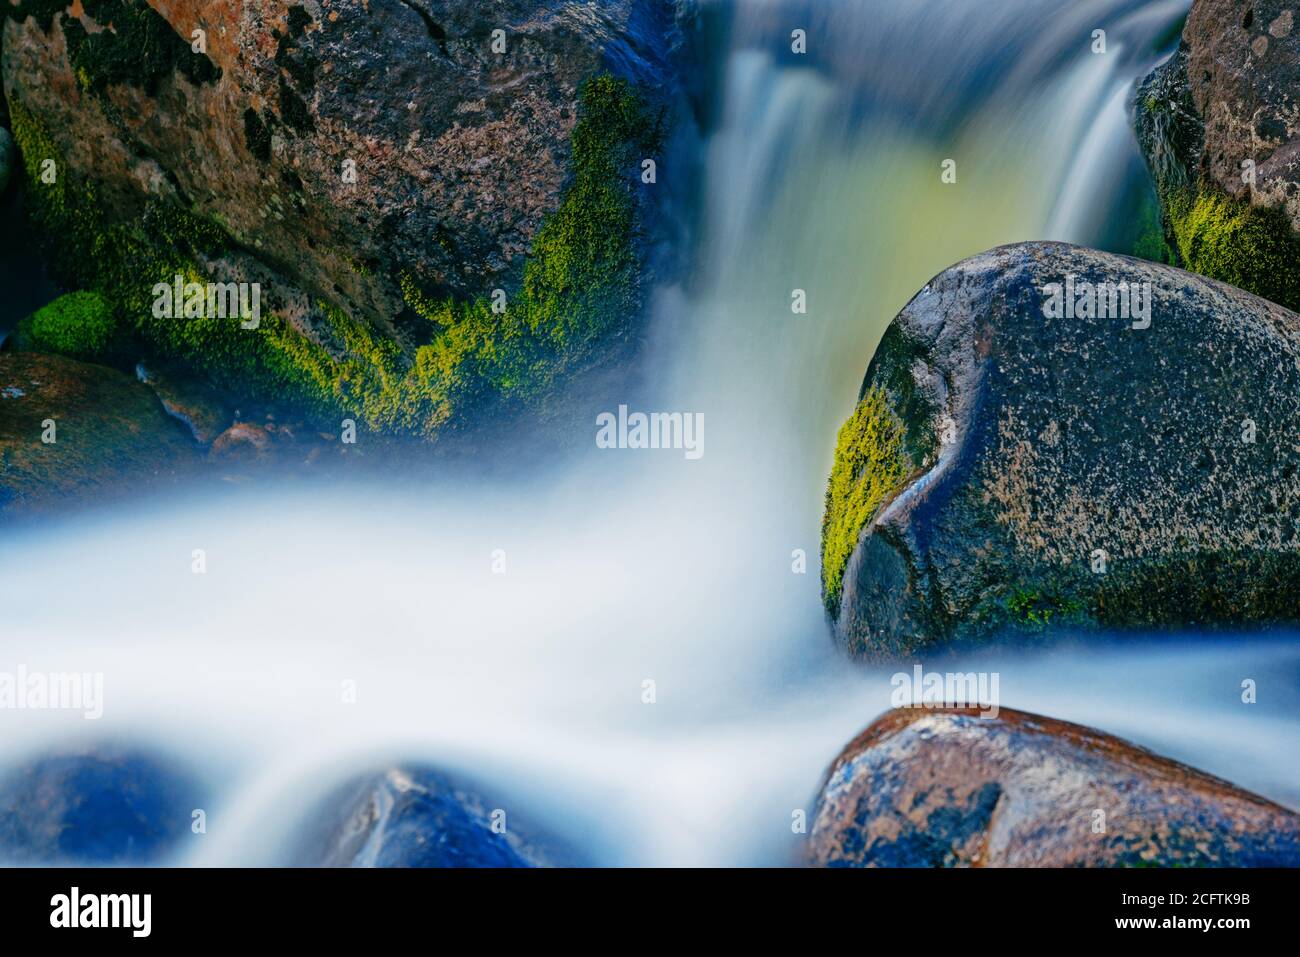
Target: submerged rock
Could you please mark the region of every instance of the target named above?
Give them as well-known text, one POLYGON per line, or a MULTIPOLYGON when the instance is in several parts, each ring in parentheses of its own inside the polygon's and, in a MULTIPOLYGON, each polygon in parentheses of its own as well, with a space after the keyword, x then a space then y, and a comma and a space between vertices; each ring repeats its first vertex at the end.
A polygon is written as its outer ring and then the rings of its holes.
POLYGON ((1300 815, 1231 784, 1093 729, 1002 708, 995 718, 981 718, 978 711, 901 709, 882 716, 844 749, 831 766, 817 801, 806 852, 806 862, 818 866, 861 867, 1144 867, 1239 867, 1300 866, 1300 815))
POLYGON ((198 449, 180 424, 167 416, 150 390, 127 374, 107 367, 44 354, 0 352, 0 515, 46 509, 79 496, 111 497, 133 495, 144 486, 170 480, 186 472, 195 462, 198 449))
POLYGON ((1300 316, 1239 290, 1171 267, 1054 243, 1030 243, 994 249, 953 266, 934 279, 899 313, 884 335, 863 383, 858 409, 840 433, 823 526, 822 588, 836 637, 852 655, 878 658, 904 654, 933 643, 985 638, 1002 629, 1037 631, 1060 624, 1150 627, 1295 620, 1300 612, 1300 336, 1300 316), (1058 314, 1067 293, 1073 301, 1069 316, 1058 314))
POLYGON ((141 362, 136 365, 137 378, 151 389, 157 396, 167 414, 182 423, 190 432, 197 444, 210 447, 231 423, 231 413, 219 396, 202 384, 161 370, 141 362))
POLYGON ((313 825, 301 836, 294 863, 299 866, 354 867, 543 867, 579 863, 574 853, 561 842, 534 827, 509 804, 501 803, 477 786, 430 768, 403 766, 366 777, 344 787, 325 802, 313 825))
POLYGON ((39 758, 19 767, 0 772, 0 864, 153 864, 175 850, 191 829, 193 811, 206 807, 196 780, 160 756, 136 750, 98 747, 87 751, 39 758))
POLYGON ((1165 215, 1167 238, 1178 263, 1296 309, 1300 307, 1300 64, 1300 24, 1295 7, 1284 0, 1194 0, 1176 53, 1141 82, 1135 96, 1135 120, 1138 138, 1154 176, 1165 215))

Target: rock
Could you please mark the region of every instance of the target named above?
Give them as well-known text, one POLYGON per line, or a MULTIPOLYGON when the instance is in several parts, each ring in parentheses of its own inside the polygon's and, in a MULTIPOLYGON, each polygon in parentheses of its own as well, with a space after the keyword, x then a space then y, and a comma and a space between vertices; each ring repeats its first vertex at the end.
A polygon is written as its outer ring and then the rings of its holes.
POLYGON ((1090 728, 1003 708, 992 719, 968 709, 899 709, 876 720, 835 759, 820 791, 807 844, 806 861, 819 867, 1121 867, 1164 866, 1261 867, 1300 866, 1300 815, 1216 778, 1090 728))
MULTIPOLYGON (((1005 629, 1034 632, 1059 625, 1145 628, 1296 620, 1300 611, 1300 438, 1300 316, 1256 297, 1179 269, 1056 243, 1030 243, 996 248, 951 267, 929 283, 890 324, 867 371, 857 411, 840 433, 823 526, 822 592, 836 637, 854 656, 897 657, 935 643, 986 639, 1005 629), (1148 311, 1134 294, 1125 318, 1047 317, 1047 290, 1068 280, 1082 293, 1098 283, 1149 285, 1148 311)), ((1096 311, 1115 316, 1111 308, 1106 295, 1096 311)))
POLYGON ((77 496, 118 497, 136 494, 144 486, 170 480, 186 473, 196 460, 196 447, 180 424, 167 416, 150 390, 126 374, 107 367, 38 353, 0 353, 0 516, 47 509, 77 496))
POLYGON ((511 805, 490 797, 479 787, 430 768, 402 766, 354 781, 325 801, 312 826, 301 835, 295 861, 296 866, 407 867, 543 867, 579 863, 571 849, 535 827, 511 805))
POLYGON ((137 332, 163 356, 183 359, 226 383, 234 398, 272 396, 360 411, 373 428, 436 432, 452 414, 486 415, 479 381, 522 390, 518 369, 559 373, 606 355, 635 318, 644 262, 641 229, 651 210, 637 176, 664 98, 676 29, 670 0, 504 0, 486 6, 470 0, 355 0, 195 5, 177 0, 82 0, 63 9, 42 0, 19 0, 4 25, 4 90, 13 111, 15 136, 32 171, 47 159, 59 164, 59 182, 50 186, 31 176, 30 208, 56 246, 55 267, 65 286, 103 291, 137 321, 137 332), (260 285, 264 327, 244 337, 224 325, 198 335, 147 318, 147 291, 175 275, 260 285), (510 294, 508 318, 555 347, 554 354, 499 358, 490 320, 475 311, 499 288, 510 294), (633 130, 620 106, 587 101, 584 83, 608 74, 646 103, 646 121, 633 130), (567 308, 607 286, 621 293, 589 327, 546 311, 554 292, 567 308), (524 274, 530 254, 584 274, 559 277, 548 265, 529 284, 524 274), (591 176, 620 194, 620 204, 570 186, 591 176), (591 115, 586 153, 576 154, 573 139, 584 111, 591 115), (190 51, 197 30, 206 51, 190 51), (564 338, 578 327, 592 338, 564 338))
POLYGON ((159 399, 165 412, 185 425, 199 445, 208 446, 225 430, 231 419, 231 415, 219 396, 201 384, 180 375, 174 375, 141 362, 136 365, 137 378, 151 389, 159 399))
POLYGON ((12 136, 7 129, 0 127, 0 195, 5 191, 12 172, 14 156, 14 145, 12 136))
POLYGON ((272 450, 272 437, 266 427, 254 423, 238 422, 223 431, 211 444, 210 455, 214 459, 249 456, 260 458, 270 454, 272 450))
POLYGON ((1300 37, 1294 8, 1283 0, 1196 0, 1189 12, 1178 51, 1140 83, 1135 99, 1135 126, 1164 207, 1167 237, 1179 264, 1246 289, 1295 309, 1300 307, 1300 245, 1295 235, 1300 225, 1300 37))
POLYGON ((192 810, 208 806, 195 779, 162 757, 139 750, 101 747, 85 751, 40 758, 0 774, 0 862, 7 864, 76 864, 115 865, 156 863, 175 850, 191 831, 192 810))

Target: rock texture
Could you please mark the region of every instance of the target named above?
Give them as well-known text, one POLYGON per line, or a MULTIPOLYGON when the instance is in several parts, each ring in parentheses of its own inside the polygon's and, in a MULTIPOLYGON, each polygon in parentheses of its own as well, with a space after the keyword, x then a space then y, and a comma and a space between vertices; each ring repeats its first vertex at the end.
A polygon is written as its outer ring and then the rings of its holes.
POLYGON ((82 864, 113 865, 157 863, 191 833, 192 811, 208 806, 196 781, 162 757, 136 750, 102 747, 86 751, 44 757, 0 774, 0 862, 7 864, 82 864))
POLYGON ((1300 11, 1284 0, 1196 0, 1186 21, 1179 49, 1140 84, 1135 97, 1135 125, 1164 209, 1167 236, 1175 262, 1295 308, 1300 308, 1300 239, 1300 79, 1300 11))
POLYGON ((0 513, 10 516, 39 510, 79 495, 106 498, 135 494, 141 487, 177 477, 192 465, 199 450, 180 423, 168 417, 153 392, 127 374, 106 367, 53 356, 25 353, 0 353, 0 513))
POLYGON ((1040 630, 1061 624, 1145 627, 1295 620, 1300 608, 1300 316, 1244 292, 1178 269, 1061 244, 1030 243, 994 249, 953 266, 932 280, 894 319, 866 373, 859 410, 842 433, 827 501, 822 576, 835 635, 852 654, 867 657, 901 656, 933 643, 985 638, 1002 629, 1040 630), (1102 283, 1151 289, 1149 319, 1123 318, 1103 294, 1095 316, 1045 315, 1051 286, 1069 281, 1081 300, 1102 283))
POLYGON ((494 395, 521 387, 525 369, 544 390, 551 374, 595 363, 587 339, 620 339, 635 325, 637 286, 649 268, 642 242, 652 206, 636 175, 671 88, 665 64, 677 39, 669 0, 578 2, 567 0, 338 0, 293 4, 215 0, 12 0, 5 10, 3 84, 28 173, 29 206, 62 250, 58 277, 70 288, 93 288, 114 301, 158 357, 184 360, 229 392, 247 385, 258 399, 277 395, 362 415, 374 428, 435 432, 453 416, 469 419, 494 395), (259 283, 267 319, 257 336, 240 338, 224 327, 189 330, 147 320, 149 288, 182 272, 191 280, 259 283), (585 153, 575 147, 587 80, 612 75, 646 105, 646 133, 629 134, 616 88, 596 105, 585 153), (618 290, 603 315, 578 318, 587 337, 575 345, 560 319, 600 300, 595 274, 618 290), (501 289, 520 312, 500 316, 474 304, 501 289), (536 247, 576 183, 579 196, 540 254, 536 247), (525 269, 532 253, 544 258, 530 284, 525 269), (48 159, 59 179, 42 179, 48 159))
MULTIPOLYGON (((504 283, 518 267, 544 217, 555 210, 571 157, 568 135, 576 120, 579 83, 612 62, 634 75, 655 76, 663 46, 634 46, 639 15, 628 1, 591 5, 535 0, 510 0, 489 5, 441 0, 353 0, 295 5, 261 0, 245 3, 156 0, 151 5, 185 42, 202 29, 212 67, 197 82, 178 72, 159 76, 153 89, 128 80, 88 90, 78 84, 62 25, 73 18, 93 32, 106 27, 89 14, 95 3, 69 5, 44 29, 37 16, 5 25, 5 94, 43 121, 76 174, 111 190, 114 208, 137 209, 145 196, 176 197, 226 226, 232 236, 308 294, 384 323, 401 313, 404 299, 394 280, 401 266, 427 282, 426 292, 478 294, 504 283), (505 52, 492 52, 493 30, 504 30, 505 52), (356 169, 355 183, 343 175, 350 162, 356 169)), ((100 3, 105 18, 115 7, 100 3)))
POLYGON ((819 796, 807 844, 806 861, 815 866, 860 867, 989 867, 1300 866, 1300 815, 1225 782, 1093 729, 1003 708, 995 719, 984 719, 974 710, 898 710, 881 717, 854 740, 832 764, 819 796))
POLYGON ((1283 208, 1294 227, 1300 228, 1300 20, 1300 11, 1285 0, 1196 0, 1188 15, 1179 52, 1146 79, 1138 99, 1159 94, 1154 110, 1181 109, 1179 120, 1199 135, 1180 145, 1173 159, 1187 179, 1204 179, 1228 195, 1258 205, 1283 208), (1244 181, 1242 164, 1248 160, 1255 164, 1254 185, 1244 181))
POLYGON ((354 867, 531 867, 579 864, 572 851, 531 825, 513 806, 488 796, 482 788, 433 769, 421 767, 396 767, 349 784, 325 803, 313 826, 301 836, 296 862, 299 866, 354 867))

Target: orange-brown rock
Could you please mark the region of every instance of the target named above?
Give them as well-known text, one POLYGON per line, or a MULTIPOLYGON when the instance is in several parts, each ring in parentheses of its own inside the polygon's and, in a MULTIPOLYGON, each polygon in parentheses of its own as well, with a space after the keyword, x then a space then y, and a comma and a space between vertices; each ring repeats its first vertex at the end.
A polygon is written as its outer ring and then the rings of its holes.
POLYGON ((1004 708, 993 718, 982 718, 976 709, 900 709, 882 716, 846 747, 830 768, 817 801, 805 856, 810 865, 843 867, 1080 866, 1300 866, 1300 815, 1222 780, 1090 728, 1004 708))

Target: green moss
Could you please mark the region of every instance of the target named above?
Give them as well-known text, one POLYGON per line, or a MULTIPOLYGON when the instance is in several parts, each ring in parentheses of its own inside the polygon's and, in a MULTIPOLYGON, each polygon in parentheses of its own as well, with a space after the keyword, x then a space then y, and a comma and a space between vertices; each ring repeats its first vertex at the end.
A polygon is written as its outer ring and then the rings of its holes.
MULTIPOLYGON (((640 97, 624 81, 601 75, 583 86, 579 121, 573 134, 574 174, 557 211, 542 225, 523 270, 523 280, 504 314, 494 314, 486 297, 468 301, 429 298, 413 275, 403 274, 398 282, 410 308, 428 323, 430 343, 405 356, 394 343, 327 303, 320 304, 325 320, 321 345, 305 338, 280 317, 263 311, 261 327, 253 332, 228 319, 157 319, 152 314, 152 287, 179 274, 188 282, 207 282, 200 264, 234 245, 221 226, 162 202, 151 203, 143 215, 127 223, 109 222, 91 186, 71 184, 62 171, 53 184, 40 182, 40 161, 60 155, 43 129, 21 106, 15 106, 14 131, 29 175, 29 211, 47 241, 56 277, 70 288, 96 291, 114 305, 120 320, 148 353, 182 361, 233 394, 276 399, 322 412, 353 414, 374 429, 435 436, 457 418, 480 417, 495 407, 533 402, 567 373, 588 363, 613 342, 639 308, 641 294, 633 165, 657 144, 658 130, 640 97)), ((260 142, 264 124, 250 133, 250 149, 260 142)))
POLYGON ((1176 257, 1166 239, 1160 204, 1151 191, 1147 190, 1136 212, 1136 228, 1131 252, 1134 256, 1167 265, 1176 265, 1176 257))
POLYGON ((75 358, 91 359, 103 356, 116 333, 117 321, 113 306, 101 296, 92 292, 77 292, 64 295, 45 306, 21 322, 18 331, 18 341, 21 348, 60 354, 75 358))
POLYGON ((1294 310, 1300 309, 1300 244, 1282 210, 1257 207, 1210 189, 1204 189, 1193 197, 1183 190, 1166 198, 1166 210, 1175 248, 1186 268, 1241 288, 1294 310))
POLYGON ((1044 593, 1036 589, 1018 588, 1006 600, 1006 609, 1011 620, 1022 627, 1037 630, 1046 629, 1054 620, 1061 621, 1079 620, 1084 611, 1083 603, 1076 599, 1052 592, 1044 593))
POLYGON ((862 531, 875 516, 881 505, 896 492, 912 469, 906 452, 904 426, 891 410, 884 389, 872 388, 865 393, 854 413, 839 432, 832 471, 827 489, 822 529, 822 577, 823 599, 829 613, 838 615, 845 567, 862 531))

